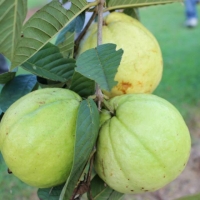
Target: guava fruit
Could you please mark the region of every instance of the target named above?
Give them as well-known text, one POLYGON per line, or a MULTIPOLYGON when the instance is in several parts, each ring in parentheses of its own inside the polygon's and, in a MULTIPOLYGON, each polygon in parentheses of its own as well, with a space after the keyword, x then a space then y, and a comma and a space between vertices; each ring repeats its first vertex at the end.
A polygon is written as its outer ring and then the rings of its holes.
MULTIPOLYGON (((113 43, 117 45, 117 49, 123 49, 124 52, 122 58, 120 65, 117 72, 115 76, 115 81, 118 81, 117 85, 112 88, 111 92, 104 92, 107 96, 111 97, 120 95, 124 94, 141 93, 152 93, 159 83, 161 79, 162 75, 163 67, 163 63, 162 54, 158 43, 156 39, 140 22, 133 18, 123 13, 113 12, 105 17, 103 26, 102 31, 102 43, 113 43)), ((93 48, 97 46, 97 23, 93 23, 90 27, 81 41, 79 47, 77 57, 82 53, 88 49, 93 48)))
POLYGON ((56 88, 36 90, 28 94, 21 98, 13 104, 11 106, 6 112, 0 124, 0 149, 7 166, 14 175, 27 184, 40 188, 46 188, 60 184, 66 181, 71 170, 73 160, 75 129, 77 114, 81 99, 79 95, 69 90, 56 88))
POLYGON ((95 169, 97 173, 105 182, 108 185, 115 190, 122 193, 140 193, 157 190, 164 186, 176 178, 184 169, 189 158, 191 145, 190 135, 187 127, 182 117, 175 107, 165 100, 152 94, 129 94, 115 97, 109 101, 110 106, 113 108, 114 112, 109 114, 106 112, 102 112, 101 116, 104 121, 101 127, 97 144, 97 149, 94 162, 95 169))

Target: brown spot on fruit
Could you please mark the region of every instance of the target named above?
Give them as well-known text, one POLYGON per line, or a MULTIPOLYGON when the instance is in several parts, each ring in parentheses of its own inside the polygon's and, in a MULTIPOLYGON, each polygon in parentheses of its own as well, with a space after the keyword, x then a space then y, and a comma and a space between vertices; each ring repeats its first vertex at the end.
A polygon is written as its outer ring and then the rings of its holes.
POLYGON ((132 193, 134 190, 131 190, 132 193))
POLYGON ((40 101, 39 104, 45 104, 45 101, 40 101))
POLYGON ((103 158, 101 162, 103 172, 102 170, 102 172, 105 177, 106 175, 105 174, 103 162, 103 158))
POLYGON ((132 87, 133 87, 131 83, 129 82, 125 82, 123 81, 117 85, 118 90, 122 91, 124 95, 125 94, 126 94, 128 89, 132 87))
POLYGON ((110 173, 110 177, 111 176, 114 174, 110 173))
POLYGON ((8 132, 5 134, 8 135, 8 132))

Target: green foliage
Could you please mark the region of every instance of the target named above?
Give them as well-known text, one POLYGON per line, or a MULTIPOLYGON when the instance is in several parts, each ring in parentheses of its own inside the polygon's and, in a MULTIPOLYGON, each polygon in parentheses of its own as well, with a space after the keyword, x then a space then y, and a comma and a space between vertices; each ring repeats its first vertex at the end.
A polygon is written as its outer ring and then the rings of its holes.
POLYGON ((1 15, 0 20, 0 28, 1 26, 0 33, 1 37, 0 38, 0 53, 1 53, 8 58, 8 59, 13 60, 13 58, 15 50, 17 43, 21 36, 21 32, 23 21, 25 20, 27 9, 27 1, 25 0, 9 0, 11 1, 0 0, 0 11, 1 15))
POLYGON ((91 194, 94 200, 100 200, 104 199, 115 200, 120 200, 121 198, 124 194, 122 194, 118 192, 115 191, 108 186, 102 181, 98 175, 97 175, 92 179, 91 184, 91 194))
POLYGON ((75 187, 86 165, 91 153, 93 149, 98 135, 99 125, 99 114, 96 106, 93 100, 90 99, 82 101, 78 113, 78 117, 76 127, 75 151, 74 156, 74 160, 72 170, 68 179, 63 189, 60 197, 59 200, 67 200, 71 197, 75 187))
MULTIPOLYGON (((74 58, 74 41, 75 33, 79 33, 82 29, 84 22, 86 9, 95 7, 98 2, 89 3, 85 0, 71 0, 71 7, 67 10, 62 7, 62 4, 55 0, 45 6, 37 12, 23 25, 26 14, 27 5, 25 0, 16 0, 8 1, 0 0, 0 12, 2 15, 0 18, 1 36, 0 41, 1 53, 5 55, 11 62, 11 70, 19 66, 31 73, 29 74, 15 76, 17 72, 13 71, 9 72, 5 71, 0 73, 0 84, 5 84, 0 95, 0 116, 16 100, 35 89, 37 82, 36 75, 46 81, 46 84, 41 84, 41 87, 63 87, 66 83, 68 88, 76 92, 86 100, 82 101, 79 111, 77 122, 74 162, 70 177, 64 185, 45 189, 38 189, 38 195, 41 200, 69 200, 75 187, 81 176, 91 154, 98 135, 99 121, 99 114, 95 102, 87 96, 95 94, 95 84, 100 85, 101 89, 109 91, 116 84, 114 77, 120 62, 123 51, 121 50, 116 51, 116 45, 112 44, 106 44, 90 50, 80 55, 76 62, 74 58), (56 45, 49 43, 57 35, 56 45)), ((155 93, 171 101, 179 106, 180 98, 185 99, 185 103, 192 104, 193 101, 188 101, 188 96, 196 100, 195 92, 199 89, 197 83, 197 75, 196 71, 188 70, 186 63, 195 64, 198 56, 183 64, 182 68, 175 68, 180 65, 180 60, 177 62, 177 56, 169 45, 174 42, 172 35, 163 33, 168 32, 163 24, 158 25, 158 30, 155 27, 159 17, 154 15, 160 12, 153 12, 154 16, 150 14, 152 21, 146 25, 153 24, 152 30, 158 31, 157 36, 165 57, 165 61, 168 67, 164 72, 164 76, 163 80, 155 93), (182 74, 183 78, 179 78, 179 85, 173 75, 174 72, 182 74), (168 45, 165 49, 162 41, 164 37, 167 37, 168 45), (193 85, 194 90, 188 87, 187 81, 193 85), (174 56, 173 67, 171 64, 170 56, 174 56), (181 86, 185 88, 188 93, 184 95, 181 86), (190 75, 195 77, 194 80, 188 80, 190 75), (175 101, 174 95, 178 91, 179 94, 175 101), (171 84, 173 88, 169 90, 171 84)), ((126 13, 137 18, 136 8, 144 6, 175 2, 176 0, 116 0, 107 0, 105 11, 124 8, 126 13)), ((102 200, 106 199, 113 200, 121 199, 122 194, 116 192, 104 184, 104 182, 97 176, 91 181, 91 193, 95 200, 102 200)), ((0 171, 6 171, 5 163, 4 165, 0 159, 0 171)), ((19 180, 16 184, 19 186, 21 193, 24 185, 19 180)), ((0 196, 5 199, 14 199, 3 195, 0 189, 0 196)), ((2 178, 0 184, 6 179, 2 178)), ((146 19, 151 20, 147 15, 146 19)), ((68 1, 63 0, 63 4, 68 1)), ((166 16, 168 16, 168 10, 167 11, 166 16)), ((179 44, 176 48, 180 48, 179 44)), ((181 59, 185 56, 181 55, 181 59)), ((178 49, 174 51, 178 52, 178 49)))
POLYGON ((0 74, 0 84, 4 84, 8 82, 14 78, 16 73, 17 72, 5 72, 7 73, 0 74))
POLYGON ((61 186, 57 186, 52 188, 39 189, 37 193, 39 198, 41 199, 39 200, 58 200, 61 193, 62 189, 64 185, 59 185, 61 186))
POLYGON ((28 93, 32 91, 36 85, 37 81, 36 82, 36 77, 33 75, 21 75, 17 76, 9 82, 6 84, 4 86, 1 91, 0 96, 0 107, 3 112, 5 112, 10 106, 13 103, 21 97, 28 93))
POLYGON ((80 55, 77 60, 77 66, 76 71, 88 78, 97 82, 103 90, 110 91, 111 91, 112 87, 116 85, 116 83, 114 80, 115 75, 117 71, 117 69, 120 63, 123 52, 122 48, 121 50, 116 51, 116 45, 114 44, 105 44, 97 47, 98 48, 88 50, 80 55))
POLYGON ((60 51, 58 47, 48 42, 45 46, 32 57, 29 60, 22 64, 22 67, 28 71, 41 77, 42 77, 55 81, 65 82, 70 79, 73 73, 75 66, 75 61, 74 59, 70 59, 64 58, 60 51))
POLYGON ((77 93, 81 96, 86 98, 87 97, 94 94, 95 92, 95 81, 92 80, 87 78, 79 73, 78 72, 74 72, 71 82, 70 86, 69 88, 77 93))
POLYGON ((53 1, 46 5, 31 17, 22 28, 23 36, 19 41, 17 47, 17 51, 15 51, 14 57, 12 61, 11 69, 15 68, 15 67, 20 65, 26 61, 45 45, 57 34, 68 24, 83 11, 87 8, 87 2, 84 0, 79 1, 75 0, 70 1, 72 4, 70 10, 64 9, 61 4, 57 1, 53 1))
POLYGON ((139 0, 141 1, 135 0, 106 0, 107 6, 106 10, 112 10, 124 8, 137 7, 147 6, 161 4, 172 3, 180 0, 139 0))

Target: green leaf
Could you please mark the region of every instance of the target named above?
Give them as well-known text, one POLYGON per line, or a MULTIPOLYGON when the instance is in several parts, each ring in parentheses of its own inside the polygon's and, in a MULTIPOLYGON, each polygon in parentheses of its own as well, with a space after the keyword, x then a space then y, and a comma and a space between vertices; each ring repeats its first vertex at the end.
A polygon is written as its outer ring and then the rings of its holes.
POLYGON ((91 193, 94 200, 117 200, 121 199, 121 197, 125 194, 120 193, 115 191, 105 184, 103 180, 97 175, 94 175, 96 176, 92 179, 91 184, 91 193))
POLYGON ((59 200, 59 197, 61 193, 62 189, 64 185, 59 185, 61 186, 58 186, 51 188, 38 189, 37 194, 40 199, 41 200, 59 200))
POLYGON ((32 91, 35 86, 37 82, 36 77, 33 75, 20 75, 18 76, 17 76, 9 82, 6 84, 4 86, 1 91, 0 98, 0 107, 3 112, 5 112, 10 106, 12 104, 17 100, 26 94, 32 91))
POLYGON ((21 37, 21 32, 22 26, 26 16, 27 10, 27 0, 0 0, 0 14, 1 12, 0 19, 0 46, 0 53, 1 53, 9 59, 12 60, 13 58, 15 49, 18 41, 21 37))
POLYGON ((4 84, 8 82, 14 78, 16 73, 16 70, 11 72, 7 72, 9 71, 9 63, 6 59, 1 53, 0 56, 0 84, 4 84))
POLYGON ((74 157, 73 165, 72 170, 68 179, 63 189, 59 200, 69 200, 72 195, 74 189, 81 175, 93 149, 98 135, 99 123, 99 113, 96 105, 92 99, 86 99, 88 100, 83 100, 79 108, 77 121, 76 126, 75 146, 74 157))
MULTIPOLYGON (((0 108, 0 122, 4 114, 0 108)), ((0 158, 0 162, 1 164, 1 160, 0 158)), ((1 156, 0 155, 0 157, 1 157, 1 156)))
POLYGON ((138 7, 154 5, 163 4, 171 3, 179 1, 180 0, 138 0, 140 1, 136 0, 106 0, 106 4, 107 8, 106 7, 105 11, 112 10, 120 9, 125 8, 134 7, 138 7))
POLYGON ((37 77, 37 79, 38 83, 41 88, 62 88, 66 86, 66 83, 59 82, 57 81, 53 81, 46 79, 45 79, 41 77, 37 77))
POLYGON ((139 12, 137 8, 126 8, 124 11, 124 13, 138 20, 139 21, 140 20, 139 17, 139 12))
POLYGON ((65 42, 63 41, 67 38, 66 35, 68 32, 72 33, 77 32, 77 33, 81 32, 82 29, 85 21, 85 14, 84 12, 82 13, 78 16, 69 24, 62 30, 58 36, 57 40, 56 41, 56 45, 61 44, 59 43, 65 42))
POLYGON ((67 32, 66 34, 66 38, 62 43, 58 44, 59 50, 60 48, 60 53, 62 53, 63 57, 68 58, 73 58, 74 48, 74 41, 75 33, 67 32))
POLYGON ((82 97, 87 97, 94 94, 95 92, 95 82, 92 80, 85 77, 79 73, 77 72, 75 72, 72 78, 71 84, 70 86, 70 90, 72 90, 79 94, 82 97))
POLYGON ((4 84, 8 82, 14 78, 16 73, 17 72, 8 72, 0 74, 0 84, 4 84))
POLYGON ((177 199, 178 200, 199 200, 200 198, 200 193, 197 194, 189 196, 187 196, 177 199))
POLYGON ((70 79, 74 71, 75 65, 75 61, 74 59, 70 59, 64 58, 63 57, 58 47, 50 43, 46 44, 41 50, 27 61, 21 65, 26 70, 41 77, 49 79, 55 81, 65 82, 70 79))
POLYGON ((77 60, 77 67, 75 70, 84 76, 88 78, 97 82, 103 90, 109 91, 116 85, 116 81, 114 81, 114 78, 117 71, 117 69, 120 63, 123 52, 123 50, 121 49, 117 51, 115 50, 117 45, 113 44, 103 44, 105 45, 101 45, 94 49, 90 49, 86 51, 79 56, 77 60))
POLYGON ((55 0, 48 4, 43 7, 37 12, 27 21, 22 30, 23 32, 23 37, 19 40, 12 63, 11 69, 15 68, 15 67, 20 65, 26 61, 32 56, 46 44, 58 33, 68 24, 87 8, 95 4, 93 3, 88 4, 86 0, 71 0, 71 6, 69 10, 63 8, 61 3, 55 0))
POLYGON ((85 18, 85 13, 83 12, 78 16, 69 24, 62 30, 58 36, 55 44, 60 48, 60 52, 62 53, 64 57, 69 58, 73 58, 74 48, 75 31, 77 33, 79 33, 82 29, 84 24, 85 18))

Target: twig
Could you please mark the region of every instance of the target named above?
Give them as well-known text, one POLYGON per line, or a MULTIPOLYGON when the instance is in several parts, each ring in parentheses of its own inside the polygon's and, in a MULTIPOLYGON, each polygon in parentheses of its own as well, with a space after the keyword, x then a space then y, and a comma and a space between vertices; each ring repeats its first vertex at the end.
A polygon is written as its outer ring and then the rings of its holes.
POLYGON ((88 190, 89 199, 92 200, 93 200, 93 198, 91 192, 90 183, 91 185, 91 178, 93 166, 94 160, 94 154, 93 154, 90 160, 90 164, 87 178, 88 190))
POLYGON ((95 18, 97 14, 97 10, 94 10, 94 11, 90 19, 80 34, 75 41, 75 50, 74 48, 75 55, 79 47, 79 44, 81 40, 84 36, 91 24, 95 18))
MULTIPOLYGON (((103 9, 105 1, 106 0, 99 0, 98 11, 98 24, 97 39, 97 46, 102 44, 102 35, 103 19, 103 9)), ((96 94, 98 102, 98 109, 101 110, 101 104, 103 101, 103 95, 101 90, 98 84, 96 82, 96 94)))

